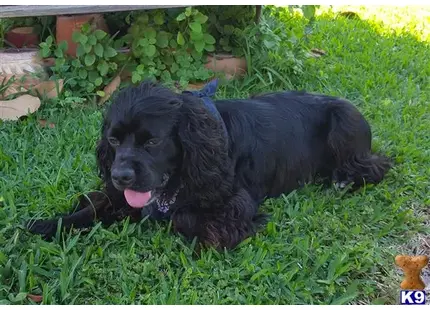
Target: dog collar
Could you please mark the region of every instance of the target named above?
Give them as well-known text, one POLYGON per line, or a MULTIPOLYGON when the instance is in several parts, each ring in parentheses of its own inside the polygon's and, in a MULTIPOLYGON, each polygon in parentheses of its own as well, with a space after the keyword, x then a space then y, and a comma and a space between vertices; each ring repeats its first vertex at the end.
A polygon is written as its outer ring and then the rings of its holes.
POLYGON ((177 189, 171 197, 165 197, 167 196, 163 193, 161 197, 158 199, 156 201, 158 211, 163 212, 161 213, 166 213, 170 210, 170 206, 174 204, 176 202, 176 198, 179 192, 179 189, 177 189))
POLYGON ((211 98, 215 95, 218 85, 218 79, 213 79, 213 80, 206 84, 201 90, 191 91, 183 91, 183 93, 188 94, 190 94, 196 97, 201 98, 204 104, 207 109, 216 119, 220 121, 223 127, 225 136, 226 138, 228 137, 227 132, 226 126, 215 104, 212 100, 211 98))

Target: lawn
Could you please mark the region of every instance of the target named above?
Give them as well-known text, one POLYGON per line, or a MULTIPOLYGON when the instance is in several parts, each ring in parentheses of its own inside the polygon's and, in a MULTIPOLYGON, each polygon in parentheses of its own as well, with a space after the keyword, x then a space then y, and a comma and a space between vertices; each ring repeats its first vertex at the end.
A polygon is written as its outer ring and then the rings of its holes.
MULTIPOLYGON (((94 150, 99 133, 102 111, 94 107, 72 104, 74 98, 44 106, 24 122, 0 122, 0 303, 35 303, 26 298, 27 293, 43 296, 43 304, 316 304, 377 303, 396 304, 401 276, 397 272, 392 258, 419 233, 428 233, 425 223, 429 220, 430 190, 430 8, 356 8, 359 19, 339 16, 335 9, 323 8, 318 11, 313 32, 309 37, 308 46, 326 51, 327 55, 320 58, 309 58, 300 81, 290 82, 286 76, 284 88, 294 88, 346 97, 354 102, 370 121, 374 135, 374 149, 393 157, 394 167, 382 183, 374 187, 369 186, 353 194, 311 186, 264 204, 263 209, 273 215, 271 221, 265 230, 244 242, 234 251, 220 253, 206 249, 199 258, 193 258, 191 245, 171 233, 169 225, 144 222, 139 224, 119 223, 106 230, 98 225, 86 236, 76 234, 48 243, 27 233, 22 224, 31 217, 49 217, 68 210, 77 194, 90 191, 100 184, 96 174, 94 150), (45 119, 55 124, 54 128, 40 126, 38 119, 45 119)), ((274 89, 269 83, 265 85, 256 75, 221 88, 218 97, 243 97, 249 94, 274 89)), ((304 29, 305 19, 295 18, 287 22, 299 30, 304 29)))

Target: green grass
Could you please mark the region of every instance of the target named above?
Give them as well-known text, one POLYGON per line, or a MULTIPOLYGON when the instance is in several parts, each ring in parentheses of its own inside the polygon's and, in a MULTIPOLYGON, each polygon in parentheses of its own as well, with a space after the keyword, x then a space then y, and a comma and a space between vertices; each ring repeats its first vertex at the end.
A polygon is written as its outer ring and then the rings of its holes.
MULTIPOLYGON (((295 84, 296 88, 346 97, 352 100, 370 121, 374 132, 374 148, 391 156, 396 164, 383 183, 352 194, 311 186, 282 198, 269 201, 262 208, 274 215, 266 229, 243 243, 234 251, 222 253, 206 250, 200 258, 193 258, 191 245, 171 233, 169 225, 144 222, 139 224, 119 223, 108 229, 97 226, 86 236, 74 235, 48 243, 28 234, 21 224, 32 217, 48 217, 68 210, 77 194, 93 190, 99 183, 95 170, 94 148, 99 132, 101 112, 93 107, 48 105, 23 122, 0 123, 0 235, 0 303, 33 303, 24 297, 29 293, 43 295, 43 304, 87 303, 92 304, 288 304, 397 303, 399 277, 394 274, 393 255, 399 254, 394 251, 418 231, 422 231, 425 218, 417 216, 430 205, 429 191, 430 161, 430 63, 429 10, 405 8, 372 8, 367 11, 359 7, 360 20, 346 19, 327 9, 321 10, 308 45, 327 51, 327 56, 307 61, 305 74, 295 84), (55 123, 56 128, 41 128, 37 122, 41 117, 55 123)), ((236 82, 220 90, 219 96, 234 97, 270 90, 274 86, 266 85, 253 76, 246 81, 236 82)), ((288 21, 299 29, 304 27, 305 21, 299 18, 288 21)))

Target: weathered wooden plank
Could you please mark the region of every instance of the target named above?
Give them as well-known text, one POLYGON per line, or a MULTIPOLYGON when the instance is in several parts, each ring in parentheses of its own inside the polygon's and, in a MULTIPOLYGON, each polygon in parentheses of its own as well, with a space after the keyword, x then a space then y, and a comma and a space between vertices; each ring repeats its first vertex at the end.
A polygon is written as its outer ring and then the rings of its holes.
POLYGON ((77 14, 98 13, 122 11, 141 10, 148 10, 162 8, 185 7, 185 5, 113 5, 90 5, 86 6, 78 5, 2 5, 0 8, 0 18, 11 17, 22 17, 37 16, 60 15, 77 14))

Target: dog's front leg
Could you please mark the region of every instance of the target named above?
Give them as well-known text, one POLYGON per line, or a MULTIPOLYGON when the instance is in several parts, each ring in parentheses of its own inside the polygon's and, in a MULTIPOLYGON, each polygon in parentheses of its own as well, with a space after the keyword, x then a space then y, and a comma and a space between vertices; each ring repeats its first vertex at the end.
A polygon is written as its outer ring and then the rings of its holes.
POLYGON ((57 229, 58 224, 61 219, 62 228, 66 231, 69 231, 73 228, 77 229, 81 229, 88 228, 92 226, 94 222, 94 211, 92 208, 86 207, 74 213, 58 218, 46 220, 39 219, 37 220, 31 220, 27 223, 27 227, 30 232, 34 234, 38 234, 42 236, 45 240, 50 240, 55 236, 57 229))
POLYGON ((121 200, 121 194, 110 198, 105 192, 97 191, 80 197, 77 206, 74 208, 76 211, 64 216, 58 218, 46 220, 33 220, 28 222, 27 227, 31 233, 42 235, 44 239, 49 240, 55 236, 60 219, 62 226, 62 232, 71 230, 72 229, 83 229, 92 227, 97 220, 100 220, 104 226, 109 226, 114 222, 130 216, 133 221, 140 219, 140 211, 128 207, 125 202, 121 200))
POLYGON ((205 209, 193 206, 181 208, 174 213, 172 217, 173 226, 175 231, 183 235, 189 239, 196 237, 201 244, 206 247, 212 247, 221 250, 224 248, 231 249, 235 247, 245 239, 255 234, 259 222, 257 221, 262 217, 257 215, 258 203, 254 201, 246 190, 240 189, 235 195, 230 198, 225 206, 210 208, 212 209, 205 209))

